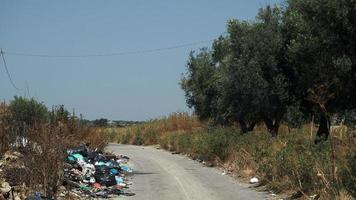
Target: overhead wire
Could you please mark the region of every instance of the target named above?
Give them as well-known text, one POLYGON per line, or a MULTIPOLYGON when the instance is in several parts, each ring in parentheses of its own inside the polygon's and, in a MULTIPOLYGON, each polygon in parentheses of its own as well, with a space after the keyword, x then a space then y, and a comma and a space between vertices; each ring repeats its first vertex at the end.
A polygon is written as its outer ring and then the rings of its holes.
POLYGON ((39 54, 27 53, 11 51, 3 51, 3 54, 5 54, 17 56, 40 57, 55 58, 75 58, 96 57, 102 57, 119 56, 126 55, 141 54, 145 54, 150 53, 163 51, 175 49, 192 46, 196 45, 213 41, 213 39, 209 40, 206 40, 178 45, 160 48, 142 50, 130 51, 117 52, 111 53, 92 54, 72 55, 64 55, 44 54, 39 54))
MULTIPOLYGON (((38 54, 21 52, 13 51, 4 51, 2 48, 0 52, 3 61, 5 70, 11 84, 16 90, 21 91, 23 91, 18 87, 16 86, 8 69, 4 54, 16 56, 36 57, 57 58, 76 58, 97 57, 101 57, 120 56, 125 55, 144 54, 158 52, 175 49, 186 47, 193 46, 214 41, 216 39, 209 39, 211 40, 206 40, 195 42, 178 45, 159 48, 142 50, 128 51, 109 53, 89 54, 85 54, 79 55, 81 54, 73 55, 66 55, 44 54, 38 54)), ((26 89, 29 96, 29 89, 27 81, 26 83, 26 89)))
POLYGON ((16 90, 20 91, 22 90, 18 88, 20 87, 17 87, 12 78, 7 66, 6 60, 5 59, 3 50, 1 48, 0 53, 3 61, 4 67, 8 77, 11 84, 16 90))

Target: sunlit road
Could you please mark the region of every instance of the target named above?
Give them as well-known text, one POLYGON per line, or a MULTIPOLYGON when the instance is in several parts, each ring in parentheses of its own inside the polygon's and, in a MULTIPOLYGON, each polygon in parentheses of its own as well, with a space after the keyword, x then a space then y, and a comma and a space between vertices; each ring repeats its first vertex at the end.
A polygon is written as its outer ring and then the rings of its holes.
POLYGON ((120 197, 117 199, 123 199, 134 200, 138 199, 143 200, 219 200, 223 199, 230 200, 234 199, 239 200, 249 200, 266 199, 267 194, 257 192, 247 188, 247 185, 237 182, 230 177, 221 175, 220 171, 214 168, 203 167, 200 163, 190 160, 184 156, 180 155, 174 155, 163 150, 158 150, 152 147, 148 147, 125 145, 110 144, 107 149, 117 154, 121 154, 129 156, 134 169, 134 174, 132 180, 133 184, 129 189, 137 195, 129 197, 120 197))

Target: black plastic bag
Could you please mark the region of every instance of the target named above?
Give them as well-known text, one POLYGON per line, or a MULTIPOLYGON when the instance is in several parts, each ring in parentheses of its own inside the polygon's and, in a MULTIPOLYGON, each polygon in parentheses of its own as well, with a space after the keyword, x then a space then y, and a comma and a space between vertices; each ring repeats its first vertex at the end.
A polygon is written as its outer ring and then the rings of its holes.
POLYGON ((94 176, 96 181, 102 185, 109 186, 113 186, 117 184, 116 181, 115 176, 108 174, 106 174, 102 175, 97 174, 95 175, 94 176))

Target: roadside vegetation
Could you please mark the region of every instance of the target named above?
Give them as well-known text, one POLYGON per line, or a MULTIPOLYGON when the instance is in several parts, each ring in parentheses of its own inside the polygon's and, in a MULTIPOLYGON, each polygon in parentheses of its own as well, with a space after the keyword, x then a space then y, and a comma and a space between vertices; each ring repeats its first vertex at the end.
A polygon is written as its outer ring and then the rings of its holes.
POLYGON ((53 106, 50 111, 43 103, 33 99, 29 99, 15 96, 9 103, 0 103, 0 157, 1 161, 0 166, 0 182, 2 186, 11 185, 15 194, 22 199, 27 196, 31 195, 35 192, 40 192, 49 197, 54 197, 57 193, 60 187, 64 184, 63 169, 66 156, 66 149, 78 146, 85 143, 94 148, 102 149, 107 145, 107 140, 101 130, 85 124, 73 113, 72 114, 63 106, 53 106))
POLYGON ((183 113, 175 113, 168 117, 124 128, 110 129, 111 141, 125 144, 144 145, 158 145, 162 148, 177 153, 186 154, 196 160, 204 161, 207 165, 221 167, 236 176, 243 178, 259 177, 261 186, 265 186, 267 190, 277 193, 290 193, 301 192, 306 200, 310 195, 320 195, 320 199, 351 199, 356 196, 356 144, 355 131, 344 126, 331 132, 333 139, 315 144, 313 139, 316 133, 317 127, 313 127, 314 131, 311 136, 311 124, 306 124, 299 128, 289 128, 283 124, 278 137, 271 137, 265 125, 260 123, 253 131, 245 135, 238 126, 223 127, 219 126, 212 126, 208 123, 200 122, 196 117, 183 113))

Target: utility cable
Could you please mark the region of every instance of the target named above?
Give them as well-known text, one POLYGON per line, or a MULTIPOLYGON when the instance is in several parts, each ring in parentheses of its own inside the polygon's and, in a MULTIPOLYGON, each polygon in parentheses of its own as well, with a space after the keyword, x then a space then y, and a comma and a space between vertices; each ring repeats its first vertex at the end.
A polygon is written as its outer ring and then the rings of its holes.
POLYGON ((19 56, 39 57, 60 58, 74 58, 95 57, 99 57, 120 56, 125 55, 140 54, 144 54, 169 50, 175 49, 192 46, 213 41, 214 40, 203 40, 205 41, 200 41, 192 43, 188 43, 180 45, 173 46, 160 48, 143 50, 130 51, 118 52, 111 53, 93 54, 73 55, 64 55, 44 54, 36 54, 28 53, 16 52, 8 51, 2 53, 4 54, 19 56))
POLYGON ((10 73, 9 72, 6 61, 5 60, 4 53, 2 49, 1 49, 0 53, 4 64, 4 67, 10 82, 13 87, 17 90, 21 91, 21 89, 19 89, 13 81, 10 73))

